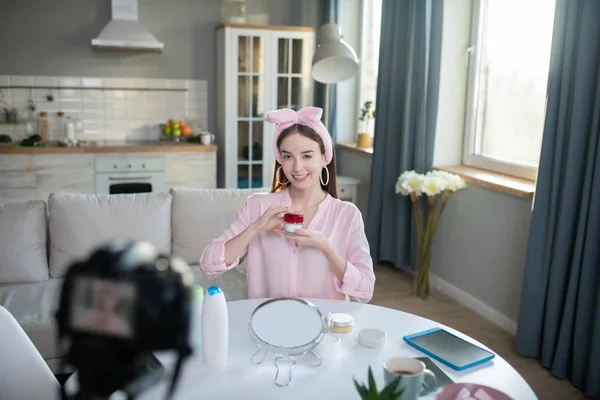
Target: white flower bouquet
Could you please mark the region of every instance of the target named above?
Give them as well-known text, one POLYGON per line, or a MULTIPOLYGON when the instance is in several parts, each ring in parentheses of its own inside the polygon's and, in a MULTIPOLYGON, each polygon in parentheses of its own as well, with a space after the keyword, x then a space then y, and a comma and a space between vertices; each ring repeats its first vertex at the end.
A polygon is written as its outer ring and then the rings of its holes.
POLYGON ((429 278, 429 267, 431 251, 434 237, 437 231, 440 220, 451 193, 465 188, 466 184, 460 176, 448 172, 434 170, 421 175, 413 171, 405 171, 398 179, 396 183, 396 193, 409 197, 414 211, 417 231, 417 262, 414 287, 415 295, 425 298, 429 296, 430 291, 429 278), (426 225, 423 227, 423 213, 421 207, 421 199, 424 194, 428 198, 428 209, 426 225))

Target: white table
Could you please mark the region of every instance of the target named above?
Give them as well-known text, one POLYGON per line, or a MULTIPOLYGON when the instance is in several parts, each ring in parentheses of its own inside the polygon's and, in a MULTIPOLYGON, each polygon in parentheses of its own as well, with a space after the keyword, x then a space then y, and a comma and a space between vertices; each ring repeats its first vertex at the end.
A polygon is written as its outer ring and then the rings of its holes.
MULTIPOLYGON (((435 327, 442 327, 475 344, 485 347, 464 334, 429 320, 407 313, 379 306, 334 300, 310 299, 326 316, 328 312, 346 312, 355 317, 355 333, 364 328, 380 328, 388 334, 386 347, 379 349, 368 349, 358 345, 352 337, 344 337, 342 350, 333 358, 323 357, 323 365, 311 368, 307 363, 299 362, 294 369, 291 386, 283 388, 275 385, 274 380, 276 369, 270 356, 260 365, 251 364, 250 358, 257 348, 249 336, 247 328, 252 311, 265 300, 253 299, 228 302, 230 339, 228 367, 219 370, 203 363, 201 354, 185 362, 175 396, 176 399, 360 399, 353 383, 353 378, 366 383, 368 366, 371 365, 378 387, 383 388, 382 363, 392 356, 420 357, 425 355, 404 342, 403 336, 435 327)), ((483 384, 500 389, 516 400, 538 399, 525 380, 504 360, 497 355, 492 361, 460 373, 435 361, 454 382, 469 382, 483 384)), ((147 391, 140 399, 163 399, 167 383, 163 382, 147 391)), ((159 359, 165 364, 168 372, 172 372, 173 360, 170 355, 158 354, 159 359)), ((421 398, 432 399, 434 395, 421 398)))

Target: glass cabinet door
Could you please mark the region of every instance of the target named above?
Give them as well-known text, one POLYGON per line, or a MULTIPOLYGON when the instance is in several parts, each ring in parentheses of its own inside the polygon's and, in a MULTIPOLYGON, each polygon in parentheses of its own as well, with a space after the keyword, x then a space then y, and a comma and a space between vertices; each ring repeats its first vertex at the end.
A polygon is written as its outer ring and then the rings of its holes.
POLYGON ((258 36, 240 36, 238 38, 238 94, 238 111, 237 120, 238 130, 237 145, 238 149, 237 160, 237 188, 254 188, 263 186, 262 174, 263 170, 263 122, 265 111, 265 38, 258 36))
POLYGON ((303 40, 291 38, 279 38, 277 43, 278 57, 277 82, 277 108, 290 108, 296 110, 302 107, 303 102, 302 93, 302 86, 303 40))

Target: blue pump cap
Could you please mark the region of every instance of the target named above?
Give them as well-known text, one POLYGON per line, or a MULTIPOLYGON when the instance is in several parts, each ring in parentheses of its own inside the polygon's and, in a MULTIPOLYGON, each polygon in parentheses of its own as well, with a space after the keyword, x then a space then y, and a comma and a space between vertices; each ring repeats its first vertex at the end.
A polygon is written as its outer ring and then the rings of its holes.
POLYGON ((212 286, 207 289, 208 296, 212 296, 222 292, 220 288, 216 286, 212 286))

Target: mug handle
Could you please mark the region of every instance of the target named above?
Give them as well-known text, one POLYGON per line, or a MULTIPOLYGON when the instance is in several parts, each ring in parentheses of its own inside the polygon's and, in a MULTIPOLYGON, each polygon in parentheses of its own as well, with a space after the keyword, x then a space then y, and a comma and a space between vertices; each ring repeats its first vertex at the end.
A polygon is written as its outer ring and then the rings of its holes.
POLYGON ((208 135, 210 138, 211 143, 213 143, 215 141, 216 137, 214 134, 207 131, 203 131, 202 130, 201 135, 208 135))
POLYGON ((436 387, 437 381, 435 374, 431 371, 427 369, 423 370, 424 375, 423 386, 421 391, 418 396, 424 396, 434 391, 436 387), (427 382, 429 379, 429 383, 427 382))

